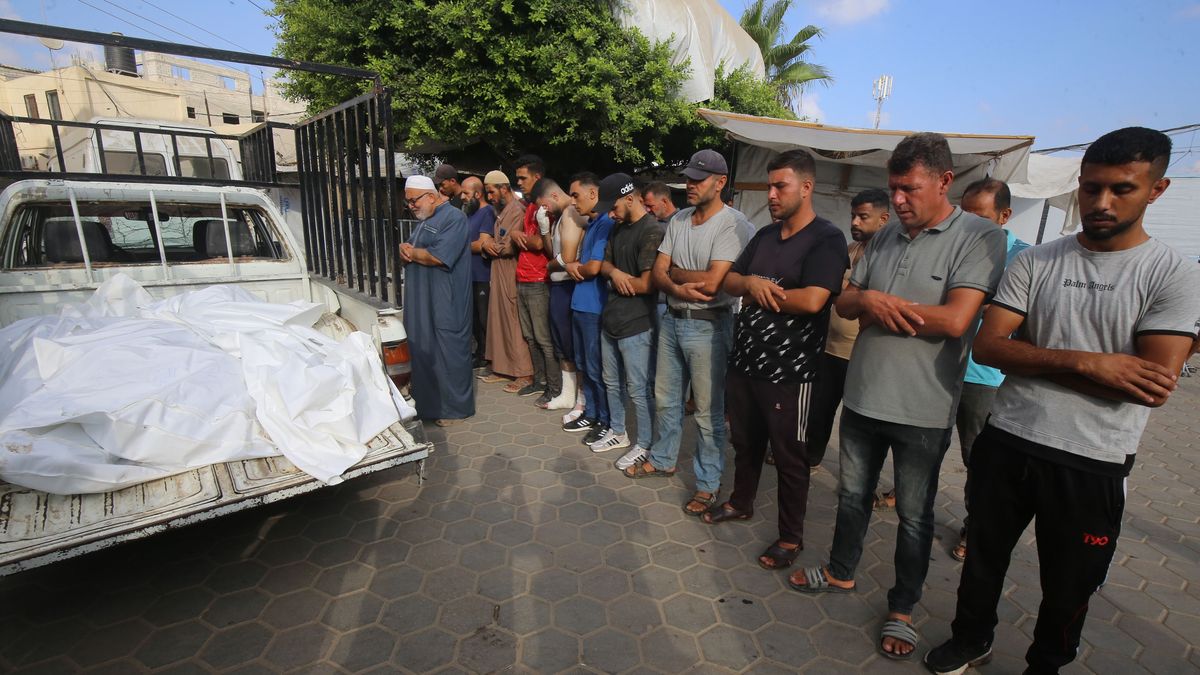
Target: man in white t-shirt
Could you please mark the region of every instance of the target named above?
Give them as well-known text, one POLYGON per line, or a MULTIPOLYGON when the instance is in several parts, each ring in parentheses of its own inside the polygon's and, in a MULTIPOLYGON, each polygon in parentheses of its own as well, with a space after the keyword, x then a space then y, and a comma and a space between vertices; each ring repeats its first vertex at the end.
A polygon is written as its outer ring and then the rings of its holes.
POLYGON ((1171 152, 1171 139, 1156 130, 1134 127, 1111 132, 1090 145, 1082 160, 1078 198, 1083 224, 1081 233, 1021 252, 1009 267, 975 341, 976 360, 1006 372, 987 424, 972 446, 968 538, 970 550, 962 572, 952 638, 926 655, 925 664, 934 673, 959 673, 990 658, 999 600, 1012 551, 1030 521, 1035 519, 1043 597, 1027 658, 1027 673, 1055 673, 1075 658, 1090 598, 1106 578, 1119 536, 1125 499, 1124 485, 1151 409, 1167 401, 1196 334, 1200 307, 1200 278, 1194 265, 1144 231, 1144 212, 1170 185, 1164 175, 1171 152))

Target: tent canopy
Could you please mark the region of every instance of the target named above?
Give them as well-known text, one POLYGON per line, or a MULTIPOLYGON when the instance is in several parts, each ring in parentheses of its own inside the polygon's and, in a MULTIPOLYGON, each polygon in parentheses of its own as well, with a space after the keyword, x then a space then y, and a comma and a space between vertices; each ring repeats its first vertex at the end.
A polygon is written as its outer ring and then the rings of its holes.
MULTIPOLYGON (((801 148, 813 153, 817 166, 814 206, 818 213, 845 228, 850 198, 865 188, 887 188, 886 162, 900 141, 913 132, 849 128, 700 109, 699 113, 706 121, 725 131, 728 137, 739 142, 734 160, 736 205, 760 227, 771 219, 766 212, 766 165, 776 153, 801 148)), ((1009 182, 1026 182, 1029 151, 1035 139, 1031 136, 970 135, 949 133, 944 135, 950 144, 956 175, 955 187, 960 190, 974 180, 990 175, 1009 182)))

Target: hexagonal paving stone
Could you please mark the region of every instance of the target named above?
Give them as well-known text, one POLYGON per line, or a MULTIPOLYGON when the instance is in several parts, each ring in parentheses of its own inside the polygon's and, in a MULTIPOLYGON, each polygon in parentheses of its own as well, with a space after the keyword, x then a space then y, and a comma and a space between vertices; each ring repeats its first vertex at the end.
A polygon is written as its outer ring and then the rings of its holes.
POLYGON ((261 613, 261 620, 270 626, 280 629, 287 628, 309 622, 320 616, 329 600, 326 596, 311 589, 306 589, 274 598, 261 613))
MULTIPOLYGON (((147 624, 135 619, 96 630, 84 635, 77 645, 71 650, 72 658, 83 666, 95 665, 131 654, 153 628, 147 624)), ((12 654, 11 647, 4 645, 9 648, 0 650, 0 667, 3 663, 3 654, 12 654)), ((7 629, 12 629, 10 624, 7 629)))
POLYGON ((364 544, 348 539, 338 539, 318 545, 311 553, 308 559, 315 564, 322 567, 330 567, 353 560, 358 556, 364 544))
POLYGON ((640 641, 644 664, 667 673, 680 673, 688 670, 699 661, 699 653, 694 639, 691 635, 673 628, 661 627, 641 637, 640 641))
POLYGON ((551 602, 562 600, 578 593, 579 589, 579 579, 577 574, 560 569, 549 569, 532 575, 530 579, 530 593, 551 602))
POLYGON ((479 596, 471 595, 444 604, 441 608, 438 624, 449 632, 462 635, 468 634, 492 624, 494 619, 499 616, 499 605, 488 599, 479 596))
POLYGON ((378 621, 380 625, 402 635, 421 631, 433 625, 437 619, 438 605, 424 596, 414 595, 387 602, 384 606, 378 621))
POLYGON ((599 511, 597 507, 583 502, 574 502, 559 508, 559 518, 564 522, 576 525, 583 525, 595 521, 599 516, 599 511))
POLYGON ((755 634, 756 639, 760 646, 763 656, 784 664, 797 664, 804 663, 819 656, 808 637, 807 633, 798 629, 780 624, 772 624, 762 629, 755 634))
POLYGON ((341 631, 348 631, 375 622, 379 616, 384 602, 376 596, 364 591, 355 593, 330 600, 320 619, 321 623, 341 631))
POLYGON ((375 572, 367 589, 385 599, 396 598, 416 592, 422 583, 422 573, 417 569, 408 565, 395 565, 375 572))
POLYGON ((697 563, 696 554, 692 547, 673 542, 665 542, 651 547, 650 552, 654 564, 677 571, 685 569, 697 563))
POLYGON ((510 668, 516 663, 517 641, 511 634, 492 626, 478 631, 462 641, 459 648, 459 662, 471 673, 495 673, 502 672, 510 668))
POLYGON ((648 549, 640 545, 628 542, 619 542, 608 547, 604 552, 605 563, 609 566, 629 572, 639 569, 649 563, 650 557, 648 549))
POLYGON ((699 633, 716 623, 717 618, 712 606, 712 602, 694 595, 683 593, 664 602, 662 608, 667 624, 691 633, 699 633))
POLYGON ((576 596, 561 602, 554 606, 553 611, 554 622, 555 626, 567 632, 579 635, 585 635, 605 624, 604 607, 596 601, 581 596, 576 596))
POLYGON ((653 566, 647 566, 631 573, 634 592, 659 600, 667 598, 680 592, 681 588, 678 575, 669 569, 653 566))
POLYGON ((868 631, 875 631, 874 625, 860 629, 827 620, 808 633, 812 643, 821 654, 851 665, 859 665, 876 654, 875 639, 865 634, 868 631))
POLYGON ((637 639, 612 629, 605 628, 583 639, 583 665, 607 673, 625 672, 640 662, 637 639))
POLYGON ((499 568, 480 575, 478 580, 477 591, 480 595, 496 601, 503 601, 524 594, 528 588, 528 577, 525 573, 507 568, 499 568))
POLYGON ((554 567, 554 553, 552 549, 536 542, 531 542, 516 547, 511 550, 511 564, 513 568, 524 572, 533 573, 554 567))
POLYGON ((329 657, 330 661, 353 673, 388 661, 397 641, 396 636, 376 626, 369 626, 340 636, 329 657))
POLYGON ((507 549, 500 545, 486 541, 480 541, 463 548, 461 553, 460 562, 466 568, 479 572, 489 570, 504 565, 507 559, 507 549))
POLYGON ((453 661, 456 641, 453 636, 440 629, 433 628, 401 637, 396 643, 393 655, 393 662, 413 672, 431 672, 453 661))
POLYGON ((219 632, 212 637, 199 655, 206 663, 219 670, 226 670, 258 658, 266 649, 274 634, 263 625, 256 623, 242 625, 219 632))
POLYGON ((551 604, 536 597, 525 595, 501 604, 499 620, 500 626, 519 635, 527 635, 538 631, 550 625, 551 604))
POLYGON ((203 619, 217 628, 221 628, 257 618, 270 600, 270 596, 263 592, 256 589, 250 589, 219 597, 211 603, 207 610, 202 615, 203 619))
POLYGON ((214 601, 215 595, 206 589, 198 587, 192 587, 169 593, 163 596, 146 611, 143 618, 152 624, 164 626, 186 620, 200 615, 214 601))
POLYGON ((706 660, 734 671, 741 671, 755 662, 759 657, 758 649, 751 634, 731 627, 722 625, 713 628, 696 639, 706 660))
POLYGON ((559 567, 571 572, 579 573, 592 569, 600 565, 602 561, 602 552, 600 548, 592 545, 578 543, 574 543, 567 547, 560 548, 556 554, 556 561, 559 567))
POLYGON ((374 572, 372 568, 359 562, 350 562, 326 570, 320 574, 315 585, 318 589, 332 596, 340 596, 366 588, 371 579, 374 572))
POLYGON ((548 629, 523 639, 521 662, 536 673, 551 673, 560 672, 579 664, 579 640, 556 629, 548 629))
POLYGON ((601 567, 584 573, 580 578, 581 593, 602 601, 612 600, 629 591, 631 586, 628 574, 605 567, 601 567))
POLYGON ((207 580, 205 586, 216 593, 227 593, 252 587, 259 583, 266 574, 267 567, 256 560, 241 560, 218 567, 207 580))
POLYGON ((212 634, 212 630, 198 621, 189 621, 155 631, 142 644, 135 653, 136 659, 149 668, 158 668, 193 656, 212 634))
POLYGON ((476 586, 477 579, 475 574, 463 568, 455 567, 448 567, 426 574, 422 591, 436 601, 447 601, 465 595, 476 586))
POLYGON ((640 635, 663 623, 658 607, 655 602, 635 594, 630 594, 619 598, 609 603, 606 608, 610 626, 623 630, 634 635, 640 635))
POLYGON ((603 547, 622 541, 624 537, 623 529, 619 526, 605 521, 597 521, 580 527, 580 541, 592 545, 603 547))

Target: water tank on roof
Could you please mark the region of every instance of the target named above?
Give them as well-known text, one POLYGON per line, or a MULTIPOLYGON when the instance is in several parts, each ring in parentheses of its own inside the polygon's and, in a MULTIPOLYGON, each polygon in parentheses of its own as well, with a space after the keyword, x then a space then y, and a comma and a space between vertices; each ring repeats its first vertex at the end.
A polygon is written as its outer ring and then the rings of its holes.
MULTIPOLYGON (((122 47, 107 45, 104 47, 105 69, 108 72, 137 78, 137 68, 134 50, 129 47, 122 47)), ((114 31, 113 35, 123 35, 114 31)))

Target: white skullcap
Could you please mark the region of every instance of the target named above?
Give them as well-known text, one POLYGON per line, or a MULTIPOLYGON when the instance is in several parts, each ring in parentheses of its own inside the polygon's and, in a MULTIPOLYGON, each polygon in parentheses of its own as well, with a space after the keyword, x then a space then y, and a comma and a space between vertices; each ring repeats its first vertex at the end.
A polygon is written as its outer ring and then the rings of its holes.
POLYGON ((435 191, 436 189, 431 178, 421 175, 413 175, 406 178, 405 189, 410 189, 430 191, 435 191))

